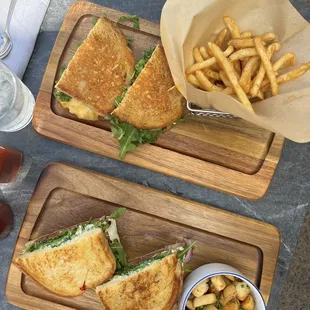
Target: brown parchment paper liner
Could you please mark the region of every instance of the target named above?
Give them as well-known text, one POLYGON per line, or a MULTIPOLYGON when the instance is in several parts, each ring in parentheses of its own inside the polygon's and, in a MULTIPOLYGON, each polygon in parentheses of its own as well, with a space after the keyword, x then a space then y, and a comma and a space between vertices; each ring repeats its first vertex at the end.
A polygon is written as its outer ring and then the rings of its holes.
POLYGON ((203 108, 212 108, 233 114, 257 125, 284 136, 296 142, 310 142, 310 72, 293 81, 280 85, 280 95, 252 104, 256 114, 251 113, 240 103, 232 97, 219 93, 208 93, 195 88, 186 81, 185 69, 194 62, 192 51, 195 46, 206 46, 207 42, 212 41, 220 30, 225 27, 222 17, 228 15, 237 21, 241 31, 251 30, 254 35, 272 31, 277 35, 277 40, 282 43, 282 50, 274 55, 273 60, 278 58, 287 51, 295 52, 297 64, 280 72, 289 71, 303 63, 310 61, 310 25, 295 9, 288 0, 167 0, 162 12, 161 21, 161 38, 175 83, 177 87, 188 101, 192 102, 203 108))

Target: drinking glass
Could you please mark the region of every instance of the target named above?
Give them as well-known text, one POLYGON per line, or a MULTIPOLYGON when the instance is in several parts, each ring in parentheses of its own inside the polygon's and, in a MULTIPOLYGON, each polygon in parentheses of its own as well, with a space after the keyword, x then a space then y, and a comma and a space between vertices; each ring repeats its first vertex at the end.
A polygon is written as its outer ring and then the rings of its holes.
POLYGON ((14 132, 22 129, 29 124, 32 118, 35 102, 34 98, 32 94, 29 90, 14 73, 11 72, 9 68, 0 61, 0 131, 7 132, 14 132))
POLYGON ((22 156, 20 152, 2 147, 0 145, 0 183, 10 183, 14 181, 16 177, 21 166, 22 156))

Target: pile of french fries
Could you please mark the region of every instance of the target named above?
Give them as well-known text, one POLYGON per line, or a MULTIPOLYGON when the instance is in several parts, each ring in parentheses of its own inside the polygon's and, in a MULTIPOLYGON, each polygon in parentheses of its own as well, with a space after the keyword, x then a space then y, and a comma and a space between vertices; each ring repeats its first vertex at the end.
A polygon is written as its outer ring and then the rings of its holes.
POLYGON ((277 36, 271 32, 260 35, 254 36, 251 31, 240 32, 238 25, 231 17, 226 16, 222 18, 226 27, 219 32, 214 42, 209 42, 207 46, 195 47, 193 51, 193 56, 196 62, 185 70, 188 82, 194 86, 209 92, 221 92, 235 97, 246 107, 253 112, 251 101, 257 101, 257 97, 262 100, 269 94, 273 96, 279 94, 279 85, 288 81, 299 77, 305 73, 310 69, 310 62, 306 63, 295 69, 280 75, 279 71, 289 66, 295 65, 296 58, 294 53, 288 52, 281 56, 275 62, 271 61, 273 55, 281 49, 281 44, 275 41, 277 36))

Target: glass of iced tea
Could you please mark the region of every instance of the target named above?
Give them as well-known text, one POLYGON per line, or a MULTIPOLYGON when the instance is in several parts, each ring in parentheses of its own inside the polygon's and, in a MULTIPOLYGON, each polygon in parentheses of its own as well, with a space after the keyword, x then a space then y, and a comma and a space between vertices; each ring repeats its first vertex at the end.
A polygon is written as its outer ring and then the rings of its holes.
POLYGON ((0 146, 0 183, 9 183, 13 182, 16 178, 18 173, 21 166, 22 158, 22 154, 19 152, 15 150, 8 149, 0 146))
POLYGON ((34 97, 30 91, 21 81, 15 74, 11 72, 9 68, 0 61, 0 131, 7 132, 14 132, 22 129, 29 124, 32 119, 33 112, 35 103, 34 97))

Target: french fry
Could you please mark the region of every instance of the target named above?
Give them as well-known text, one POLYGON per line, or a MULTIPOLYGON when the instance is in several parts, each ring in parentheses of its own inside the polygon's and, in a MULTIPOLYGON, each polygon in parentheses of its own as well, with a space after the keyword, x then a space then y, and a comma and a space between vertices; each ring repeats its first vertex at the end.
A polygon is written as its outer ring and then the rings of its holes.
POLYGON ((205 75, 209 78, 220 81, 221 79, 221 78, 218 72, 216 72, 210 69, 204 69, 204 71, 203 71, 205 75))
POLYGON ((187 76, 187 81, 194 86, 199 87, 200 87, 200 85, 198 80, 194 74, 191 74, 187 76))
POLYGON ((230 87, 232 86, 225 72, 221 70, 219 73, 221 79, 226 87, 230 87))
POLYGON ((272 41, 276 39, 276 35, 275 34, 271 32, 268 32, 262 35, 261 36, 261 37, 264 42, 268 42, 272 41))
POLYGON ((242 70, 240 60, 239 62, 238 60, 234 62, 233 65, 235 70, 238 74, 240 76, 242 74, 242 70))
POLYGON ((226 87, 223 91, 222 89, 222 93, 224 93, 228 95, 233 95, 234 93, 233 89, 231 88, 233 87, 226 87))
MULTIPOLYGON (((258 96, 259 90, 260 92, 260 87, 265 76, 266 71, 265 70, 263 63, 261 63, 259 70, 255 78, 254 78, 252 86, 250 92, 251 96, 254 97, 258 96)), ((267 55, 269 59, 269 61, 272 57, 275 51, 276 51, 280 50, 281 46, 279 43, 274 43, 270 45, 269 45, 267 49, 267 55)))
POLYGON ((235 70, 234 65, 232 61, 231 62, 229 58, 228 60, 230 63, 236 76, 239 81, 240 77, 239 73, 235 70))
MULTIPOLYGON (((209 57, 210 59, 209 54, 206 48, 205 47, 201 47, 200 46, 199 51, 201 55, 204 59, 205 60, 209 59, 209 57)), ((219 71, 219 69, 217 65, 216 64, 209 67, 216 71, 219 71)))
MULTIPOLYGON (((204 69, 210 67, 215 64, 216 64, 216 59, 217 58, 213 57, 202 62, 198 63, 195 64, 186 69, 186 72, 184 72, 188 75, 195 72, 195 71, 204 69)), ((227 58, 232 52, 233 54, 234 48, 231 46, 230 46, 225 50, 224 54, 227 58)))
MULTIPOLYGON (((218 34, 214 42, 216 44, 222 49, 223 47, 223 43, 225 42, 226 36, 228 32, 227 28, 225 28, 221 30, 218 34)), ((209 55, 213 56, 212 52, 210 48, 207 48, 207 51, 209 55)))
POLYGON ((202 46, 202 47, 199 48, 200 53, 204 59, 205 60, 209 59, 210 58, 209 56, 206 48, 202 46))
MULTIPOLYGON (((310 62, 308 62, 293 70, 281 75, 280 76, 276 78, 277 83, 280 84, 293 80, 301 76, 307 72, 309 69, 310 71, 310 62)), ((261 88, 262 91, 264 92, 268 91, 270 87, 270 83, 267 81, 264 83, 263 81, 261 88)))
MULTIPOLYGON (((253 81, 253 84, 250 91, 251 96, 253 97, 257 96, 258 92, 259 92, 260 86, 265 76, 266 71, 265 70, 263 63, 262 63, 256 76, 253 81)), ((267 55, 269 60, 270 60, 275 50, 275 47, 271 45, 267 48, 267 55)))
POLYGON ((238 81, 238 79, 231 64, 225 55, 217 45, 212 43, 207 44, 211 49, 214 56, 228 77, 233 88, 241 103, 245 106, 251 111, 254 112, 251 104, 247 96, 244 92, 238 81))
POLYGON ((207 91, 214 92, 219 92, 222 90, 211 82, 203 73, 202 71, 198 70, 195 73, 197 80, 198 80, 201 87, 203 89, 207 91))
POLYGON ((269 59, 264 46, 263 46, 261 37, 255 37, 254 40, 255 46, 263 64, 271 85, 271 91, 273 96, 277 95, 279 93, 279 89, 274 70, 273 71, 272 65, 269 59))
POLYGON ((233 39, 228 42, 228 45, 231 45, 236 48, 245 48, 254 47, 254 42, 253 38, 240 38, 236 39, 233 39))
POLYGON ((240 38, 240 32, 238 27, 236 23, 232 18, 228 16, 224 16, 223 19, 223 20, 230 32, 233 39, 236 38, 240 38))
POLYGON ((253 37, 252 36, 252 32, 250 31, 244 31, 246 32, 242 32, 240 35, 240 37, 245 39, 253 37))
POLYGON ((203 62, 204 60, 198 48, 199 47, 195 47, 193 51, 193 56, 196 62, 203 62))
POLYGON ((214 42, 217 45, 222 49, 228 32, 227 28, 225 28, 221 30, 218 34, 214 42))
MULTIPOLYGON (((255 47, 253 38, 240 38, 236 39, 233 39, 228 42, 228 45, 231 45, 235 47, 236 48, 244 48, 255 47)), ((263 45, 266 45, 266 41, 267 42, 275 40, 276 36, 274 33, 270 32, 266 33, 261 36, 263 43, 263 45)))
POLYGON ((256 48, 243 48, 245 49, 241 49, 233 53, 229 56, 229 59, 232 61, 234 61, 245 58, 246 57, 257 56, 258 54, 256 48))
POLYGON ((258 56, 254 56, 250 58, 242 72, 241 79, 240 77, 239 83, 241 87, 242 87, 246 94, 248 94, 250 90, 251 84, 251 78, 255 71, 259 68, 260 64, 260 57, 258 56))
POLYGON ((282 56, 274 63, 272 67, 275 72, 279 71, 281 69, 285 68, 285 67, 294 65, 296 61, 295 54, 293 53, 287 52, 289 53, 286 53, 282 56))

